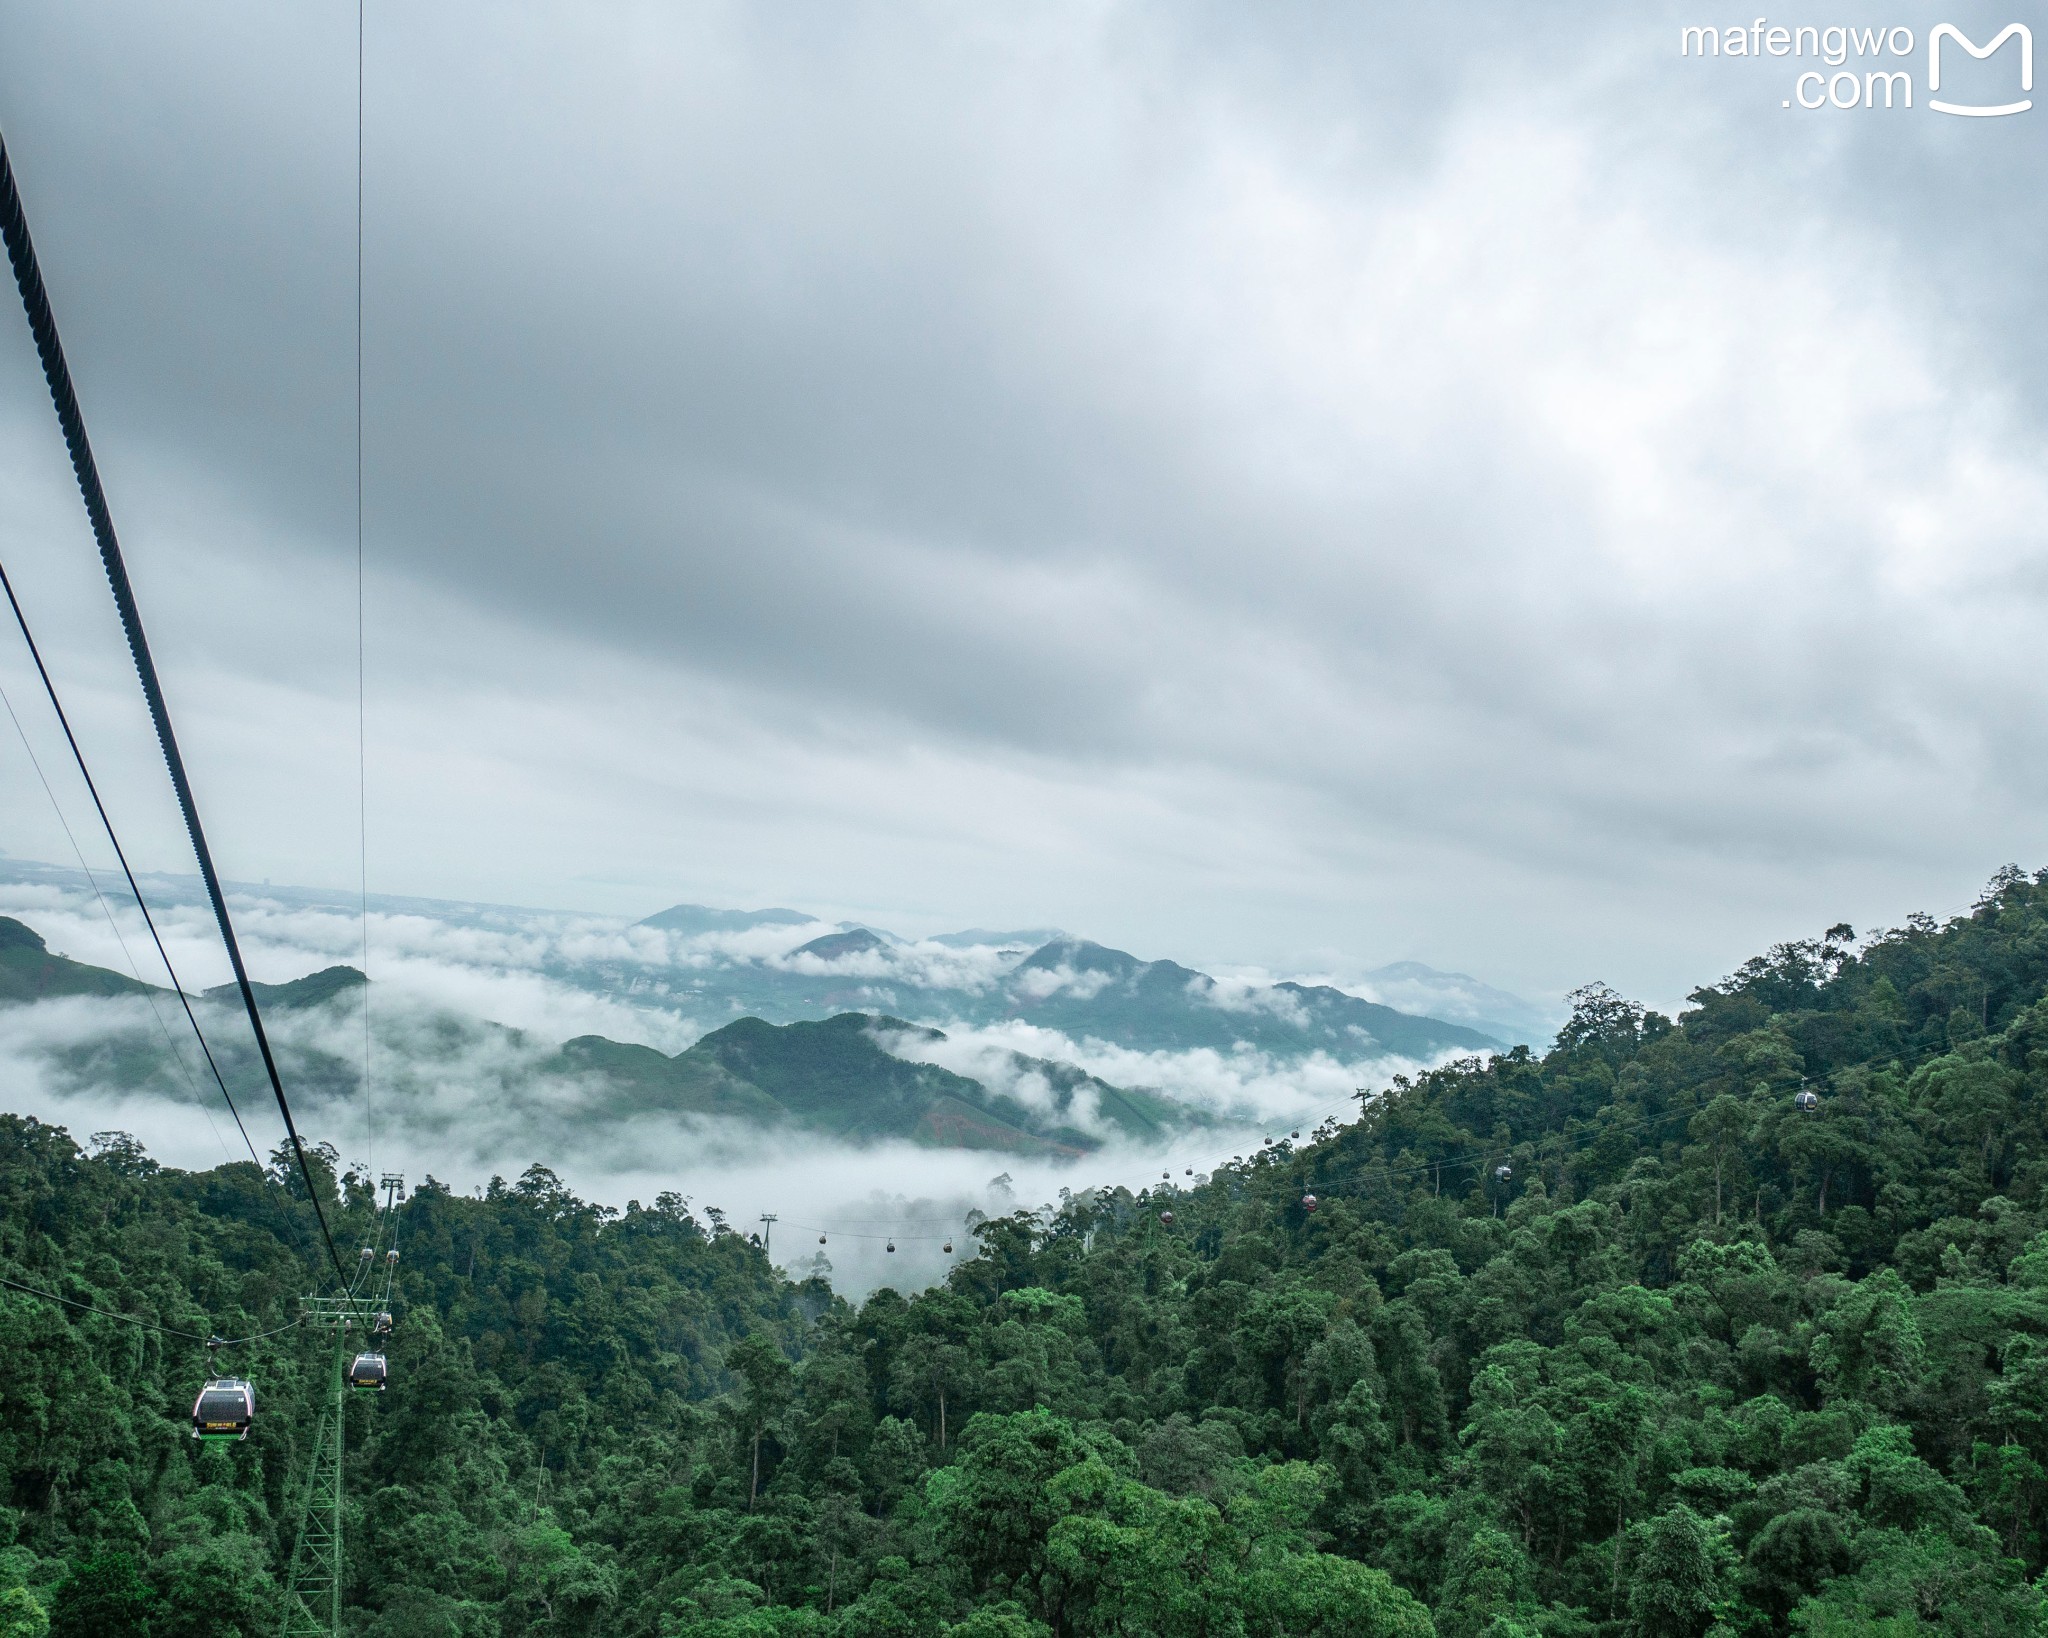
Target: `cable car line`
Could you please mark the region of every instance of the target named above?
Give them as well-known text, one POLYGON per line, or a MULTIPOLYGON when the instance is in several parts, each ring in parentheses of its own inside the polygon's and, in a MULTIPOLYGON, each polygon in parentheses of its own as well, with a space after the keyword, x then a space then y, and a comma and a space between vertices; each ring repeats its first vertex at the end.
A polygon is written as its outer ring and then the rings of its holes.
POLYGON ((790 1221, 789 1227, 807 1232, 828 1235, 844 1239, 870 1241, 874 1240, 937 1241, 949 1238, 945 1233, 922 1234, 905 1232, 878 1232, 841 1229, 826 1225, 808 1224, 790 1221))
POLYGON ((372 1051, 367 874, 367 763, 366 756, 364 390, 364 54, 365 9, 359 0, 357 23, 354 341, 354 453, 356 549, 356 617, 359 885, 361 943, 363 1054, 362 1094, 368 1165, 375 1172, 375 1126, 372 1081, 372 1051))
MULTIPOLYGON (((1701 1113, 1701 1109, 1680 1109, 1652 1119, 1644 1116, 1622 1117, 1605 1128, 1583 1125, 1576 1134, 1566 1131, 1554 1135, 1557 1140, 1576 1139, 1568 1145, 1574 1153, 1614 1131, 1632 1131, 1638 1136, 1676 1120, 1689 1120, 1701 1113)), ((1460 1166, 1474 1162, 1483 1163, 1504 1150, 1499 1144, 1482 1149, 1474 1149, 1436 1159, 1413 1162, 1401 1166, 1366 1163, 1365 1169, 1385 1176, 1425 1172, 1436 1166, 1460 1166)), ((1537 1147, 1539 1164, 1542 1158, 1541 1150, 1547 1139, 1529 1140, 1537 1147)), ((1559 1148, 1553 1147, 1552 1154, 1559 1153, 1559 1148)))
POLYGON ((191 842, 259 1052, 336 1274, 345 1288, 347 1280, 282 1083, 207 840, 133 592, 33 244, 4 138, 0 138, 0 228, 88 517, 191 842))
MULTIPOLYGON (((1606 1127, 1583 1126, 1576 1132, 1563 1132, 1532 1140, 1540 1153, 1548 1145, 1553 1156, 1561 1152, 1560 1144, 1576 1153, 1611 1132, 1632 1132, 1639 1136, 1671 1122, 1692 1119, 1700 1109, 1678 1109, 1654 1118, 1640 1115, 1621 1117, 1606 1127)), ((1411 1175, 1487 1162, 1503 1154, 1503 1146, 1497 1144, 1403 1164, 1369 1161, 1347 1165, 1344 1170, 1354 1179, 1411 1175)), ((791 1229, 854 1241, 895 1240, 930 1242, 948 1238, 942 1234, 909 1232, 929 1226, 924 1220, 907 1220, 909 1226, 892 1232, 846 1228, 787 1220, 791 1229)), ((1256 1162, 1260 1152, 1270 1152, 1270 1147, 1253 1150, 1251 1157, 1231 1156, 1204 1167, 1204 1175, 1210 1180, 1233 1165, 1246 1168, 1256 1162)), ((1344 1104, 1325 1112, 1324 1121, 1345 1112, 1344 1104)), ((1174 1183, 1175 1193, 1191 1192, 1191 1186, 1174 1183)), ((1147 1184, 1132 1193, 1149 1193, 1156 1185, 1147 1184)), ((865 1224, 888 1220, 865 1219, 865 1224)), ((1101 1187, 1126 1187, 1120 1183, 1101 1187)), ((1327 1202, 1319 1197, 1318 1206, 1327 1202)))
MULTIPOLYGON (((97 786, 5 567, 0 563, 0 582, 76 764, 107 836, 203 1056, 257 1170, 268 1188, 278 1186, 259 1156, 191 1004, 191 999, 171 960, 97 786)), ((28 736, 3 688, 0 698, 16 728, 30 762, 133 975, 142 984, 141 973, 95 873, 86 858, 28 736)), ((167 1053, 205 1114, 227 1161, 234 1161, 211 1118, 190 1067, 164 1021, 152 987, 146 999, 166 1045, 167 1053)))
MULTIPOLYGON (((352 1324, 363 1323, 376 1338, 390 1331, 389 1305, 398 1263, 396 1198, 403 1181, 394 1176, 373 1241, 389 1240, 377 1313, 362 1305, 375 1280, 373 1268, 359 1268, 352 1281, 341 1257, 291 1107, 241 950, 135 597, 38 261, 5 140, 0 137, 0 230, 111 593, 255 1043, 341 1292, 339 1297, 306 1297, 297 1324, 313 1321, 336 1328, 335 1402, 320 1424, 305 1503, 309 1510, 323 1459, 330 1469, 334 1513, 331 1539, 308 1546, 310 1525, 303 1518, 285 1591, 285 1631, 315 1624, 307 1589, 325 1583, 332 1603, 328 1627, 339 1632, 342 1579, 341 1543, 342 1351, 352 1324)), ((368 952, 363 480, 363 7, 358 0, 357 139, 356 423, 359 881, 365 974, 368 952)), ((192 1408, 192 1437, 201 1440, 245 1440, 255 1419, 255 1390, 244 1377, 215 1375, 211 1357, 208 1378, 192 1408)), ((4 1286, 187 1340, 204 1340, 210 1355, 232 1343, 108 1311, 9 1279, 4 1286)), ((374 1170, 373 1038, 367 989, 364 1000, 363 1117, 374 1170)), ((346 1373, 350 1386, 381 1391, 389 1371, 381 1351, 359 1354, 346 1373)), ((157 946, 253 1158, 256 1153, 158 937, 157 946)), ((89 775, 85 777, 154 938, 157 931, 89 775)), ((85 762, 66 719, 65 733, 83 774, 85 762)), ((54 687, 37 654, 38 670, 62 718, 54 687)), ((26 638, 28 626, 10 585, 7 593, 26 638)))
MULTIPOLYGON (((921 1233, 909 1231, 932 1227, 928 1219, 857 1219, 848 1221, 865 1225, 860 1229, 805 1223, 789 1219, 789 1227, 804 1231, 855 1240, 877 1240, 936 1241, 950 1239, 947 1233, 921 1233), (875 1232, 872 1226, 879 1223, 892 1228, 897 1232, 875 1232)), ((1352 1100, 1347 1098, 1344 1103, 1322 1112, 1317 1124, 1344 1113, 1352 1100)), ((1221 1170, 1228 1162, 1221 1159, 1205 1167, 1210 1171, 1221 1170)))
MULTIPOLYGON (((1641 1115, 1624 1115, 1607 1128, 1597 1130, 1583 1125, 1577 1134, 1563 1132, 1532 1140, 1540 1149, 1545 1142, 1575 1135, 1582 1140, 1571 1145, 1575 1151, 1608 1131, 1619 1129, 1644 1132, 1676 1120, 1688 1120, 1700 1113, 1700 1109, 1678 1109, 1654 1118, 1641 1115)), ((1434 1168, 1462 1166, 1474 1162, 1482 1162, 1502 1152, 1501 1145, 1490 1145, 1480 1149, 1471 1149, 1439 1157, 1401 1164, 1365 1162, 1364 1170, 1382 1175, 1403 1175, 1426 1172, 1434 1168)), ((1208 1169, 1211 1173, 1223 1170, 1233 1163, 1241 1166, 1254 1163, 1260 1151, 1255 1150, 1250 1158, 1233 1156, 1227 1161, 1220 1160, 1208 1169)), ((1324 1114, 1325 1120, 1343 1112, 1343 1105, 1324 1114)), ((1797 1102, 1796 1107, 1807 1113, 1811 1106, 1797 1102)), ((1355 1162, 1350 1169, 1355 1173, 1360 1169, 1355 1162)))
MULTIPOLYGON (((88 790, 103 828, 113 849, 136 903, 142 914, 162 963, 180 1002, 202 1054, 252 1159, 261 1171, 262 1163, 195 1014, 188 994, 179 978, 156 925, 72 727, 52 677, 49 672, 4 565, 0 563, 0 583, 71 752, 73 759, 88 790)), ((98 895, 98 886, 80 851, 80 863, 98 895)), ((41 778, 41 768, 37 763, 37 772, 41 778)), ((74 839, 74 851, 79 851, 74 839)))
POLYGON ((155 987, 147 984, 94 871, 88 863, 70 823, 4 686, 0 686, 0 705, 4 707, 57 820, 120 949, 129 972, 144 989, 149 1009, 164 1039, 167 1054, 201 1110, 222 1151, 224 1162, 232 1164, 234 1157, 221 1136, 183 1054, 179 1050, 156 1001, 155 987))
POLYGON ((0 1285, 70 1307, 185 1340, 204 1343, 212 1347, 238 1346, 280 1335, 303 1326, 303 1317, 293 1319, 286 1325, 240 1338, 223 1338, 211 1333, 201 1334, 151 1321, 135 1315, 99 1307, 0 1276, 0 1285))

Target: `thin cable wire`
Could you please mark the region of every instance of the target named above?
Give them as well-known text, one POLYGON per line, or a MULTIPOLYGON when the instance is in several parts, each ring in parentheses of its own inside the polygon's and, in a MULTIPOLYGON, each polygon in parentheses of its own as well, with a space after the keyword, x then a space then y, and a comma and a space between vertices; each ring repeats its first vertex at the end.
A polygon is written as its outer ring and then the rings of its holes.
POLYGON ((387 1193, 386 1215, 389 1221, 389 1237, 384 1259, 385 1270, 383 1285, 377 1304, 378 1312, 389 1313, 395 1284, 401 1214, 397 1210, 397 1190, 387 1193))
MULTIPOLYGON (((278 1185, 259 1157, 193 1009, 191 999, 173 965, 97 787, 62 702, 5 568, 0 564, 0 582, 76 764, 159 955, 207 1065, 230 1112, 258 1174, 269 1188, 278 1185)), ((0 695, 84 875, 101 906, 133 976, 142 983, 138 967, 106 899, 4 688, 0 695)), ((147 998, 169 1051, 228 1160, 233 1159, 214 1122, 183 1053, 179 1051, 151 992, 147 998)))
POLYGON ((364 383, 364 78, 365 0, 357 0, 357 26, 355 252, 355 433, 356 611, 359 846, 359 887, 361 930, 363 1056, 362 1089, 368 1165, 375 1174, 375 1129, 372 1072, 372 1043, 367 882, 367 769, 366 756, 364 383))
POLYGON ((145 992, 145 998, 165 1042, 168 1055, 183 1078, 221 1148, 224 1160, 231 1162, 233 1158, 199 1092, 198 1085, 183 1054, 179 1050, 156 1002, 155 988, 141 979, 139 967, 88 861, 4 687, 0 685, 0 705, 4 705, 32 767, 114 937, 132 976, 145 992))
POLYGON ((91 527, 156 733, 258 1050, 337 1278, 345 1288, 347 1280, 283 1085, 208 843, 122 553, 35 250, 4 138, 0 138, 0 229, 91 527))
POLYGON ((269 1338, 297 1329, 304 1323, 302 1317, 274 1329, 239 1338, 219 1338, 209 1334, 194 1333, 115 1310, 108 1310, 0 1276, 0 1285, 76 1309, 181 1339, 213 1344, 217 1346, 236 1346, 269 1338))
MULTIPOLYGON (((1569 1128, 1531 1140, 1538 1151, 1539 1165, 1546 1155, 1557 1157, 1567 1148, 1575 1153, 1616 1130, 1644 1135, 1664 1125, 1698 1116, 1699 1109, 1678 1109, 1659 1116, 1623 1116, 1605 1127, 1583 1122, 1575 1132, 1569 1128)), ((1398 1165, 1370 1160, 1349 1162, 1344 1168, 1354 1183, 1362 1176, 1368 1183, 1374 1178, 1425 1174, 1433 1169, 1455 1169, 1502 1155, 1519 1144, 1486 1146, 1439 1157, 1398 1165)), ((921 1243, 953 1239, 949 1234, 914 1232, 928 1226, 918 1220, 907 1220, 908 1228, 894 1232, 849 1229, 785 1219, 788 1227, 855 1241, 881 1240, 921 1243)), ((1233 1156, 1206 1169, 1206 1180, 1231 1165, 1248 1166, 1258 1158, 1256 1150, 1250 1159, 1233 1156)), ((1175 1195, 1190 1193, 1200 1184, 1183 1185, 1162 1179, 1175 1195)))
MULTIPOLYGON (((4 565, 0 565, 0 582, 49 701, 61 727, 75 763, 88 790, 100 820, 137 905, 142 914, 171 985, 178 998, 209 1069, 253 1161, 261 1172, 263 1165, 191 1005, 190 998, 173 965, 83 753, 61 699, 4 565)), ((96 896, 99 892, 98 884, 74 838, 73 847, 96 896)), ((68 839, 72 835, 59 807, 60 823, 64 823, 68 839)), ((183 1054, 176 1054, 180 1065, 184 1066, 183 1054)), ((35 763, 34 752, 30 751, 31 762, 35 763)), ((57 805, 52 791, 51 804, 57 805)), ((37 763, 38 777, 43 772, 37 763)), ((127 955, 124 939, 121 946, 127 955)), ((44 781, 46 792, 51 787, 44 781)))

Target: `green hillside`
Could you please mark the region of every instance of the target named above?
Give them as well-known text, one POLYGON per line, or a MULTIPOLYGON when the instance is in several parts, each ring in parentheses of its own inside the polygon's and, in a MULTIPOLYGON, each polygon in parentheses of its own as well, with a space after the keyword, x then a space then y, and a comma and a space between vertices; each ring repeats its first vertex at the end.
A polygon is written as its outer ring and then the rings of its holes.
POLYGON ((1022 1154, 1081 1154, 1082 1148, 1037 1134, 1034 1114, 1013 1100, 992 1094, 978 1082, 934 1065, 909 1062, 882 1050, 876 1032, 911 1032, 916 1028, 899 1020, 849 1013, 822 1021, 776 1026, 754 1018, 741 1019, 704 1037, 683 1056, 715 1065, 772 1097, 796 1120, 813 1129, 848 1138, 911 1137, 934 1145, 1006 1150, 1022 1154))
POLYGON ((777 1124, 788 1112, 769 1094, 724 1070, 717 1062, 687 1054, 671 1057, 643 1045, 623 1043, 592 1035, 571 1039, 545 1067, 558 1074, 600 1078, 611 1095, 591 1113, 612 1116, 648 1113, 679 1113, 727 1116, 777 1124))
POLYGON ((0 1002, 25 1002, 74 996, 114 996, 151 994, 152 987, 127 976, 77 962, 50 952, 43 937, 17 920, 0 915, 0 1002))
MULTIPOLYGON (((1084 1192, 1057 1209, 980 1222, 976 1250, 937 1289, 844 1306, 817 1283, 787 1285, 713 1213, 708 1231, 670 1197, 616 1214, 573 1199, 540 1167, 471 1199, 428 1184, 403 1209, 402 1301, 390 1393, 349 1411, 349 1630, 371 1635, 615 1633, 623 1638, 1275 1638, 1442 1634, 1446 1638, 1889 1638, 2040 1633, 2048 1552, 2048 878, 2003 872, 1968 916, 1909 924, 1858 946, 1846 929, 1772 949, 1665 1019, 1591 986, 1556 1045, 1404 1081, 1360 1117, 1160 1196, 1084 1192)), ((266 1632, 321 1355, 314 1339, 288 1333, 246 1351, 263 1407, 247 1446, 198 1449, 180 1430, 202 1363, 192 1347, 7 1289, 0 1299, 9 1370, 0 1381, 0 1616, 17 1632, 165 1634, 266 1632)), ((305 1209, 243 1167, 160 1173, 130 1144, 82 1158, 61 1134, 13 1117, 0 1122, 0 1276, 146 1319, 244 1333, 283 1323, 311 1274, 305 1209)), ((349 1244, 368 1231, 368 1192, 357 1179, 331 1202, 349 1244)))
MULTIPOLYGON (((299 1009, 320 1006, 365 985, 367 981, 363 973, 353 967, 338 965, 282 983, 251 982, 250 986, 261 1008, 299 1009)), ((241 1003, 239 988, 231 982, 203 992, 207 999, 238 1007, 241 1003)))
POLYGON ((942 1042, 943 1035, 895 1020, 850 1013, 826 1021, 778 1026, 748 1017, 714 1032, 683 1053, 668 1057, 651 1048, 588 1035, 571 1041, 541 1066, 544 1074, 570 1076, 603 1089, 588 1111, 593 1118, 672 1113, 733 1117, 773 1126, 793 1126, 859 1142, 901 1137, 923 1144, 1075 1158, 1101 1145, 1101 1137, 1070 1123, 1077 1118, 1076 1099, 1088 1094, 1107 1124, 1134 1137, 1155 1138, 1203 1121, 1205 1117, 1158 1095, 1113 1087, 1070 1065, 1016 1057, 1018 1069, 1039 1075, 1060 1105, 1051 1115, 990 1091, 979 1082, 933 1065, 910 1062, 883 1049, 877 1035, 904 1035, 942 1042))

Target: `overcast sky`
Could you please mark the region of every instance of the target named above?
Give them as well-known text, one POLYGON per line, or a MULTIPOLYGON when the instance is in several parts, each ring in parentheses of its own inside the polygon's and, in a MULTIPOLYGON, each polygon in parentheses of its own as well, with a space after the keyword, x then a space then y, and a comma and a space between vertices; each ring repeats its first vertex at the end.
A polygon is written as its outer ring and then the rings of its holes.
MULTIPOLYGON (((1775 939, 1962 907, 2000 863, 2048 864, 2042 109, 1960 119, 1926 109, 1926 33, 1946 19, 1987 40, 2008 15, 1972 5, 1832 15, 1914 32, 1914 109, 1786 109, 1801 62, 1678 56, 1680 23, 1752 21, 1642 6, 700 4, 401 6, 370 0, 367 25, 366 476, 369 876, 375 890, 642 914, 678 900, 797 907, 916 931, 1057 923, 1153 957, 1336 973, 1412 957, 1546 997, 1596 976, 1666 1006, 1775 939)), ((342 886, 356 878, 353 8, 250 4, 0 9, 0 112, 127 551, 226 872, 342 886)), ((0 321, 0 543, 145 865, 189 868, 23 325, 0 321)), ((25 858, 69 856, 10 725, 0 722, 0 847, 25 858)), ((2016 46, 1981 66, 1950 52, 1942 94, 2009 98, 2016 46)), ((47 767, 60 751, 11 636, 0 675, 47 767)))

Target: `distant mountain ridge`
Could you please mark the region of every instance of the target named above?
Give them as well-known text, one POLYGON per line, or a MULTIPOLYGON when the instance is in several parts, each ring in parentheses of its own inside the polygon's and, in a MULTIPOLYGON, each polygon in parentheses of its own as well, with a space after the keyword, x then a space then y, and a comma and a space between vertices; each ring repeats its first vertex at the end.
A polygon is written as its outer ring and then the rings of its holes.
MULTIPOLYGON (((1149 960, 1062 932, 1026 950, 1004 934, 955 933, 909 943, 879 929, 843 925, 775 954, 744 954, 711 947, 667 968, 601 963, 581 972, 565 968, 558 975, 589 989, 636 987, 690 1013, 744 1012, 784 1024, 854 1010, 912 1019, 934 1027, 992 1025, 1012 1020, 1141 1051, 1254 1050, 1289 1059, 1321 1053, 1345 1062, 1388 1056, 1419 1060, 1502 1049, 1504 1037, 1466 1022, 1412 1013, 1329 986, 1292 983, 1249 985, 1220 980, 1170 960, 1149 960)), ((639 926, 733 932, 790 926, 788 910, 717 912, 686 904, 645 919, 639 926), (711 916, 731 918, 714 930, 711 916)))
POLYGON ((1422 1014, 1465 1025, 1511 1044, 1547 1048, 1564 1020, 1563 1012, 1538 1006, 1462 972, 1445 972, 1411 960, 1379 967, 1364 974, 1361 986, 1372 991, 1376 1000, 1406 1012, 1422 1014))
POLYGON ((837 961, 849 956, 885 951, 890 948, 889 942, 869 929, 856 928, 841 932, 824 935, 800 945, 790 953, 792 957, 810 955, 822 961, 837 961))
POLYGON ((50 951, 44 938, 20 921, 0 915, 0 1002, 23 1002, 79 996, 147 995, 152 988, 130 977, 77 962, 50 951))
POLYGON ((1070 1065, 1010 1053, 1004 1067, 1013 1082, 1034 1079, 1043 1092, 1043 1107, 905 1052, 946 1041, 943 1033, 891 1018, 854 1013, 780 1026, 749 1017, 723 1027, 671 1058, 590 1035, 565 1044, 561 1057, 566 1068, 608 1076, 624 1099, 619 1112, 654 1107, 782 1121, 851 1140, 904 1138, 927 1145, 1075 1157, 1101 1146, 1103 1138, 1074 1121, 1082 1099, 1092 1100, 1099 1125, 1128 1138, 1160 1138, 1205 1121, 1193 1111, 1158 1094, 1115 1087, 1070 1065))
MULTIPOLYGON (((1143 1052, 1256 1051, 1277 1071, 1320 1054, 1345 1066, 1392 1058, 1430 1062, 1519 1042, 1541 1045, 1554 1036, 1558 1015, 1464 974, 1399 962, 1338 985, 1306 978, 1289 985, 1216 978, 1175 962, 1148 962, 1123 951, 1050 929, 970 929, 903 940, 883 927, 830 921, 789 905, 742 909, 680 903, 646 918, 610 942, 588 930, 620 924, 576 916, 573 935, 555 930, 570 913, 490 904, 371 895, 372 912, 427 918, 458 932, 454 962, 476 961, 466 934, 481 933, 484 948, 510 934, 520 956, 506 967, 662 1017, 655 1038, 673 1041, 678 1023, 704 1031, 749 1014, 773 1023, 819 1020, 852 1010, 945 1029, 1020 1023, 1064 1030, 1082 1047, 1090 1040, 1143 1052), (1061 950, 1072 978, 1060 982, 1061 950)), ((353 892, 234 882, 236 900, 355 917, 362 903, 353 892)), ((89 894, 91 883, 76 870, 0 858, 0 880, 89 894)), ((154 903, 205 907, 197 878, 150 874, 143 879, 154 903)))
MULTIPOLYGON (((673 1057, 644 1045, 587 1034, 535 1056, 523 1031, 442 1011, 411 1032, 410 1070, 432 1073, 436 1050, 456 1059, 482 1046, 495 1060, 523 1056, 531 1068, 501 1083, 507 1098, 561 1101, 549 1088, 566 1082, 578 1092, 575 1118, 603 1120, 643 1116, 709 1116, 863 1142, 899 1139, 931 1147, 978 1149, 1057 1159, 1080 1158, 1113 1137, 1157 1140, 1210 1121, 1206 1115, 1155 1092, 1117 1087, 1069 1064, 1012 1053, 985 1055, 998 1086, 919 1057, 947 1043, 945 1034, 893 1017, 854 1013, 778 1026, 750 1016, 725 1025, 673 1057)), ((87 997, 109 999, 169 992, 51 952, 42 936, 19 921, 0 916, 0 1006, 87 997)), ((123 1041, 116 1023, 107 1039, 75 1041, 51 1054, 57 1071, 77 1085, 127 1092, 150 1087, 177 1095, 180 1081, 163 1055, 162 1037, 145 1028, 123 1041)), ((351 1008, 366 979, 353 967, 335 966, 286 982, 251 985, 275 1024, 324 1007, 351 1008)), ((303 1040, 272 1027, 273 1042, 294 1093, 331 1101, 354 1095, 356 1069, 317 1046, 325 1025, 303 1040)), ((229 1078, 256 1070, 237 1029, 207 1027, 213 1047, 229 1078)), ((210 988, 199 999, 213 1008, 241 1010, 235 985, 210 988)))
POLYGON ((740 932, 766 926, 809 926, 817 919, 801 912, 777 908, 753 911, 721 909, 693 904, 679 904, 645 919, 639 925, 692 935, 713 932, 740 932))
MULTIPOLYGON (((363 987, 367 981, 363 973, 354 967, 339 965, 317 971, 297 979, 279 983, 250 982, 260 1007, 301 1008, 320 1005, 350 990, 363 987)), ((239 989, 231 983, 211 988, 203 992, 205 999, 240 1005, 239 989)))

